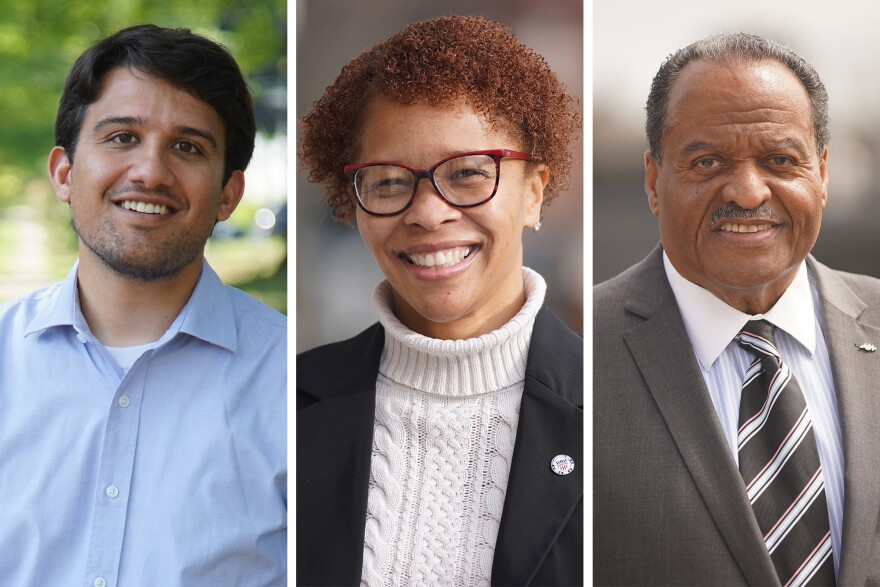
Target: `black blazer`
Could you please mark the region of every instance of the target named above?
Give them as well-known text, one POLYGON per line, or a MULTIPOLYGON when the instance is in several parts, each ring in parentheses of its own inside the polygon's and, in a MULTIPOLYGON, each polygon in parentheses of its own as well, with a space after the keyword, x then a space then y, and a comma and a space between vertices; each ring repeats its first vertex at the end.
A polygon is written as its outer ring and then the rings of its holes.
MULTIPOLYGON (((536 316, 527 363, 525 383, 507 491, 493 560, 492 585, 583 585, 583 486, 585 462, 583 456, 583 341, 544 306, 536 316), (575 459, 575 472, 561 477, 550 471, 551 458, 564 453, 575 459)), ((296 551, 297 585, 358 585, 361 577, 375 406, 375 386, 384 339, 384 329, 377 323, 354 338, 308 351, 297 356, 297 417, 296 428, 297 482, 296 551)))

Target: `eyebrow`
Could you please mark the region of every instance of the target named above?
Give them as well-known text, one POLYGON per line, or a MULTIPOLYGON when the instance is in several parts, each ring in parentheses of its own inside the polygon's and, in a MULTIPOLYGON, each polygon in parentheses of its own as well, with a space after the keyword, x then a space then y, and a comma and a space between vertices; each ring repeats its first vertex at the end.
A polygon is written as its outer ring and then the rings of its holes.
MULTIPOLYGON (((142 117, 134 116, 108 116, 98 121, 95 125, 92 132, 96 134, 102 129, 108 126, 118 125, 140 127, 146 125, 146 121, 142 117)), ((218 149, 218 143, 216 137, 209 131, 185 125, 179 125, 173 128, 176 133, 186 136, 199 137, 209 142, 214 149, 218 149)))
POLYGON ((790 149, 795 151, 802 156, 806 156, 809 151, 806 147, 803 142, 792 138, 787 138, 777 142, 771 143, 769 146, 773 149, 790 149))
POLYGON ((692 141, 692 142, 685 144, 680 151, 683 154, 688 154, 700 151, 715 151, 720 150, 718 146, 714 144, 703 141, 692 141))
POLYGON ((213 134, 208 131, 188 126, 183 125, 175 127, 175 131, 182 135, 199 137, 208 141, 215 150, 218 146, 218 143, 213 134))
MULTIPOLYGON (((803 142, 793 138, 786 138, 776 142, 768 143, 769 150, 781 150, 790 149, 795 151, 803 157, 807 155, 807 151, 803 142)), ((686 144, 681 148, 680 153, 684 155, 702 151, 718 151, 723 149, 718 145, 704 141, 696 140, 686 144)))
POLYGON ((141 117, 125 116, 108 116, 98 121, 93 128, 92 133, 97 134, 102 129, 108 126, 118 125, 133 126, 142 126, 146 123, 141 117))

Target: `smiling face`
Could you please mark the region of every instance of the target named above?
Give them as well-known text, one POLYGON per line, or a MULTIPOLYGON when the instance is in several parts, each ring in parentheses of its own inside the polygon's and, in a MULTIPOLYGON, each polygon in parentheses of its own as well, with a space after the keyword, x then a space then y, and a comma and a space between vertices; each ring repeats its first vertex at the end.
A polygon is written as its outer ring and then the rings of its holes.
POLYGON ((226 220, 240 201, 244 183, 242 171, 235 171, 226 185, 222 185, 225 137, 223 120, 210 106, 182 90, 141 72, 119 67, 105 74, 98 99, 87 108, 73 159, 60 147, 53 148, 49 161, 50 176, 59 199, 70 204, 72 223, 79 238, 81 267, 102 266, 123 277, 146 281, 173 277, 184 273, 198 276, 203 249, 216 221, 226 220))
POLYGON ((662 165, 646 152, 646 190, 651 209, 658 218, 662 244, 675 269, 687 279, 703 287, 732 306, 752 315, 768 311, 793 280, 798 266, 809 253, 817 238, 827 194, 826 149, 817 156, 809 98, 799 80, 784 66, 776 61, 715 63, 698 60, 685 67, 671 89, 668 106, 668 127, 661 141, 662 165))
MULTIPOLYGON (((428 180, 421 180, 413 203, 405 212, 393 217, 373 217, 358 209, 357 222, 360 233, 392 287, 395 314, 403 323, 416 332, 436 338, 457 339, 477 336, 498 328, 515 315, 525 301, 522 273, 522 229, 539 221, 543 190, 549 176, 545 166, 503 158, 499 185, 495 197, 481 206, 465 209, 452 207, 442 200, 428 180)), ((367 108, 360 134, 360 152, 353 164, 377 161, 400 163, 415 168, 428 168, 443 159, 457 153, 494 149, 523 149, 516 138, 491 126, 486 119, 465 105, 438 107, 420 104, 402 105, 377 96, 367 108)))

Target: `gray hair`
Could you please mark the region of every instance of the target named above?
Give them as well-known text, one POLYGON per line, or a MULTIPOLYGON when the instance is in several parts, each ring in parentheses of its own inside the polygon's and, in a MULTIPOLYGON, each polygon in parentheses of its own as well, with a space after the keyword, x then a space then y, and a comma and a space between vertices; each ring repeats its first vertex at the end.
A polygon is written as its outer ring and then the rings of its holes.
POLYGON ((774 60, 785 66, 797 77, 809 96, 817 151, 820 155, 830 139, 828 127, 828 96, 818 74, 812 66, 787 47, 755 35, 740 32, 720 34, 707 37, 677 51, 666 59, 653 79, 651 89, 646 106, 646 134, 651 152, 659 165, 661 156, 660 143, 667 129, 668 102, 671 88, 685 66, 694 61, 703 60, 717 63, 735 61, 751 62, 769 60, 774 60))

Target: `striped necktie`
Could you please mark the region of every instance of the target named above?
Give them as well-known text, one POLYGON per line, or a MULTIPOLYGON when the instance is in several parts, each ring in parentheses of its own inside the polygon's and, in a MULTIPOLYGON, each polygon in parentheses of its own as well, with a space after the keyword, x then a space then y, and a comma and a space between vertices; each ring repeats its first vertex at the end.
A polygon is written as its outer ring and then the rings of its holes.
POLYGON ((831 538, 822 472, 810 416, 802 392, 789 368, 781 359, 773 338, 773 325, 764 320, 748 322, 735 339, 744 348, 757 357, 746 372, 741 395, 738 436, 739 466, 754 513, 782 585, 835 585, 831 538))

